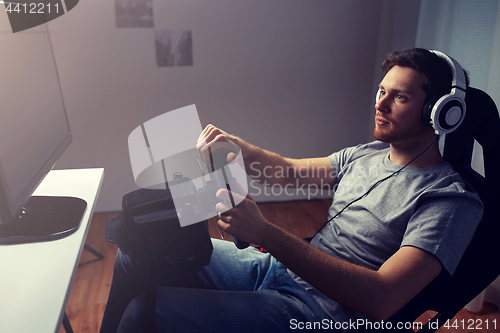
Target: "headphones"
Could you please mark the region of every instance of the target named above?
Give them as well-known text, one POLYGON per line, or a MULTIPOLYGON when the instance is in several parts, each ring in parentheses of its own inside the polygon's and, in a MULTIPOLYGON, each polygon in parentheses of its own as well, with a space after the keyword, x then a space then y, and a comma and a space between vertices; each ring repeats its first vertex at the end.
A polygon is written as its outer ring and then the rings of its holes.
MULTIPOLYGON (((453 75, 451 92, 443 96, 431 99, 424 106, 422 112, 422 118, 425 124, 431 126, 435 131, 436 135, 449 134, 458 128, 465 118, 466 110, 465 98, 466 92, 466 81, 464 72, 459 63, 454 59, 439 51, 431 50, 431 52, 447 62, 453 75)), ((380 94, 380 89, 375 97, 378 104, 380 94)))

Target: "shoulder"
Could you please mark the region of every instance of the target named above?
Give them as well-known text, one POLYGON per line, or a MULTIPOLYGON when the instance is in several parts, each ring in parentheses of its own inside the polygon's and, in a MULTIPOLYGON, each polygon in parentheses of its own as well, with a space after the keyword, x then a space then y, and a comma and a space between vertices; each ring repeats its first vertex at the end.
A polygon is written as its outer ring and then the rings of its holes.
POLYGON ((447 272, 452 276, 460 259, 471 239, 478 225, 483 213, 483 206, 478 193, 445 161, 436 172, 435 177, 418 197, 416 210, 408 222, 407 229, 402 244, 415 246, 435 255, 441 262, 447 272))
MULTIPOLYGON (((455 171, 449 163, 445 161, 438 165, 429 169, 417 170, 410 168, 405 171, 410 174, 409 181, 411 183, 418 181, 421 191, 415 191, 418 207, 428 207, 436 214, 442 213, 448 210, 450 214, 461 219, 461 212, 457 217, 457 213, 463 210, 467 210, 475 215, 480 217, 482 215, 483 205, 477 192, 470 184, 463 179, 459 173, 455 171)), ((413 184, 407 184, 407 188, 412 188, 413 184)))
POLYGON ((434 179, 429 186, 428 190, 426 192, 426 196, 431 197, 452 197, 456 196, 460 197, 464 197, 479 203, 481 202, 477 192, 469 183, 464 180, 458 172, 456 172, 448 162, 444 162, 434 168, 432 178, 434 179))

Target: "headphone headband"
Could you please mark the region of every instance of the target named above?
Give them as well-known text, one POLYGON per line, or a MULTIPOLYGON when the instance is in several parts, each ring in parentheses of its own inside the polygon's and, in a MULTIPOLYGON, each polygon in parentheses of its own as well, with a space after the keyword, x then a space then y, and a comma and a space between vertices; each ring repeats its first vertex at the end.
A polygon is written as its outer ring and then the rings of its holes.
POLYGON ((454 59, 448 56, 444 53, 436 50, 430 50, 430 52, 435 54, 447 62, 452 72, 453 77, 452 84, 452 88, 458 88, 463 91, 467 90, 466 89, 466 81, 464 72, 462 68, 458 62, 454 59))

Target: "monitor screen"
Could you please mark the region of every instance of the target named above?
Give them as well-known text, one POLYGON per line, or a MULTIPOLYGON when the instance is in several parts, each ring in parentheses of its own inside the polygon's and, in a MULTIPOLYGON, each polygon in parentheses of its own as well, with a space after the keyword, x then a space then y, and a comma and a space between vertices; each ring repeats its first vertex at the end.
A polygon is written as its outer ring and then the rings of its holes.
POLYGON ((13 33, 3 4, 0 8, 0 72, 2 76, 0 84, 0 226, 12 223, 19 215, 30 196, 71 142, 72 138, 67 119, 50 38, 46 23, 21 32, 13 33))

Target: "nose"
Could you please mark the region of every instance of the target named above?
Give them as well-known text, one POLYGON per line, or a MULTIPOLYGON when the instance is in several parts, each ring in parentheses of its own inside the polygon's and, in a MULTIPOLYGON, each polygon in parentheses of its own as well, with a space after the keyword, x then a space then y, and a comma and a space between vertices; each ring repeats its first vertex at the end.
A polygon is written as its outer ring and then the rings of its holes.
POLYGON ((387 112, 386 97, 387 97, 385 94, 385 96, 381 94, 380 90, 378 90, 376 97, 375 109, 378 111, 383 112, 387 112))

